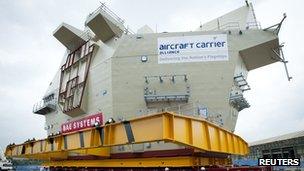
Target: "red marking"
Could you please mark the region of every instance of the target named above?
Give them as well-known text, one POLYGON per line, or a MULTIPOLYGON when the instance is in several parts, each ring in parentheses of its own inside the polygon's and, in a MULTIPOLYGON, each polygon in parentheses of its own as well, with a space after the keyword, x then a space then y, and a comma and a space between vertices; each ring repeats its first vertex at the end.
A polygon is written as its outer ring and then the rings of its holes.
POLYGON ((98 113, 98 114, 91 115, 78 120, 68 122, 61 125, 61 132, 64 133, 68 133, 82 130, 87 128, 91 128, 97 121, 101 126, 103 123, 103 115, 102 113, 98 113))

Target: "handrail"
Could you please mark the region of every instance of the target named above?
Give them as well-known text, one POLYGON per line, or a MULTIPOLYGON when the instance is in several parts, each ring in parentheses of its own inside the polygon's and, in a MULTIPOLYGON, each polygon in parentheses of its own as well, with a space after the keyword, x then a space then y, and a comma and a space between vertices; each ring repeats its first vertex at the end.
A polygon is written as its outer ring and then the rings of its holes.
MULTIPOLYGON (((209 29, 207 30, 213 31, 222 30, 237 29, 241 29, 240 24, 239 22, 226 22, 228 23, 221 24, 211 29, 209 29)), ((253 29, 251 28, 261 29, 261 26, 259 22, 246 22, 245 28, 243 29, 253 29)))
POLYGON ((89 16, 93 15, 99 11, 101 10, 108 14, 116 20, 122 24, 124 24, 124 20, 122 19, 116 14, 105 5, 105 3, 101 3, 101 5, 95 10, 91 13, 90 12, 89 16))
POLYGON ((135 31, 133 31, 129 28, 124 25, 125 23, 126 22, 115 13, 104 4, 106 3, 101 3, 101 5, 91 13, 88 16, 88 18, 93 15, 99 12, 100 11, 102 11, 107 14, 120 24, 122 25, 123 29, 125 32, 126 33, 136 34, 133 32, 135 31))
POLYGON ((34 104, 33 107, 33 111, 32 109, 33 113, 34 113, 41 109, 45 107, 49 104, 54 105, 56 105, 56 100, 53 100, 45 102, 44 100, 40 100, 40 101, 34 104))

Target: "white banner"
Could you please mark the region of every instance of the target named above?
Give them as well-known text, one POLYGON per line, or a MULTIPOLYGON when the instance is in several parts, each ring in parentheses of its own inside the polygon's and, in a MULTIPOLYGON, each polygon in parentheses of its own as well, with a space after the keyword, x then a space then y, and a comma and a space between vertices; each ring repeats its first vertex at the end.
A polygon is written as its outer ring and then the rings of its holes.
POLYGON ((201 35, 193 36, 171 37, 158 37, 158 64, 174 63, 195 62, 218 61, 229 61, 228 52, 227 34, 219 34, 215 35, 201 35))

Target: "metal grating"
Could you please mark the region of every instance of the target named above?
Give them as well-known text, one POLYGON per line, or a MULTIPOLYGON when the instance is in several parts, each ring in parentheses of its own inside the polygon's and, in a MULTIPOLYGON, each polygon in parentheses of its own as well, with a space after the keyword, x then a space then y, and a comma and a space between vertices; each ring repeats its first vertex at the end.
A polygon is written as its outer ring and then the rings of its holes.
POLYGON ((234 77, 234 80, 236 84, 240 89, 242 92, 246 91, 251 89, 248 83, 243 74, 241 74, 239 75, 234 77))
POLYGON ((249 108, 250 106, 246 99, 244 98, 242 94, 240 94, 236 95, 230 96, 230 104, 239 111, 240 111, 246 108, 249 108))

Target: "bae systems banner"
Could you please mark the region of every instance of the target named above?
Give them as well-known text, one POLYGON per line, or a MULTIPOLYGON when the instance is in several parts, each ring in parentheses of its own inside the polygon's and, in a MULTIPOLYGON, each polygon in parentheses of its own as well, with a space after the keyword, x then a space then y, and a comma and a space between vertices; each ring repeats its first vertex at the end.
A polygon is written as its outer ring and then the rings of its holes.
POLYGON ((90 128, 97 122, 102 125, 103 123, 103 115, 102 113, 98 113, 98 114, 91 115, 87 117, 77 120, 68 122, 61 125, 61 132, 64 133, 72 132, 82 130, 88 128, 90 128))
POLYGON ((158 38, 158 64, 174 63, 195 62, 218 61, 229 61, 228 53, 227 34, 218 34, 216 35, 201 35, 193 36, 171 37, 162 37, 158 38))

